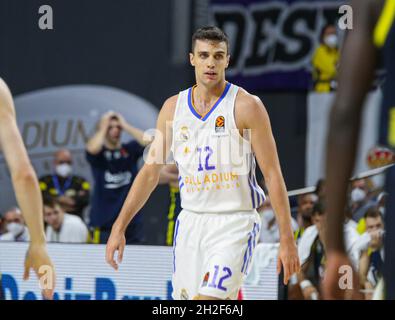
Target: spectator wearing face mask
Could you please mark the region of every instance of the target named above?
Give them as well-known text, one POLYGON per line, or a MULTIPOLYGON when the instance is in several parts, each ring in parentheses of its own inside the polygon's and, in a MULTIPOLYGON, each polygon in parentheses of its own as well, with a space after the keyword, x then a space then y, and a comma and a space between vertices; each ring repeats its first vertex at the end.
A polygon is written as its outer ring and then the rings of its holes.
MULTIPOLYGON (((274 211, 271 205, 269 196, 267 196, 263 204, 258 210, 262 218, 262 222, 260 234, 259 242, 266 243, 278 243, 280 240, 279 228, 276 219, 274 211)), ((291 225, 294 231, 298 230, 298 225, 295 219, 291 217, 291 225)))
POLYGON ((351 186, 350 200, 351 204, 351 210, 352 218, 355 222, 359 223, 358 230, 361 234, 365 231, 364 222, 363 218, 368 209, 376 206, 377 202, 371 198, 371 186, 369 186, 370 181, 366 179, 360 179, 352 181, 351 186))
POLYGON ((29 241, 30 239, 29 233, 20 209, 15 206, 4 213, 2 219, 2 223, 5 233, 0 235, 0 241, 29 241))
POLYGON ((73 169, 72 165, 73 163, 72 156, 69 150, 65 149, 61 149, 54 153, 54 171, 52 174, 44 176, 40 178, 40 187, 44 197, 48 198, 49 197, 56 199, 63 209, 70 214, 76 215, 82 217, 84 208, 88 205, 90 193, 90 183, 84 178, 73 174, 73 169))
POLYGON ((322 30, 320 38, 320 43, 314 53, 312 60, 313 71, 314 91, 322 93, 329 92, 335 90, 337 86, 336 80, 337 76, 337 66, 339 59, 338 38, 335 25, 327 25, 322 30))

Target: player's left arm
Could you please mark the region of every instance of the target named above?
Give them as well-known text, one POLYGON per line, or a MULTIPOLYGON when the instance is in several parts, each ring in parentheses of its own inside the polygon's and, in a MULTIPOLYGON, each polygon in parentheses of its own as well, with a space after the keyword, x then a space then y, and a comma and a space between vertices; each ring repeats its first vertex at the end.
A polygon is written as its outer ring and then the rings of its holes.
POLYGON ((285 183, 282 174, 275 141, 273 135, 268 114, 263 104, 259 98, 245 93, 241 93, 238 98, 236 104, 236 119, 240 119, 238 128, 251 129, 251 144, 260 168, 265 178, 271 201, 278 222, 280 234, 280 246, 278 260, 277 271, 281 272, 281 265, 284 269, 284 283, 286 284, 291 275, 300 271, 300 266, 298 254, 292 230, 290 208, 285 183))

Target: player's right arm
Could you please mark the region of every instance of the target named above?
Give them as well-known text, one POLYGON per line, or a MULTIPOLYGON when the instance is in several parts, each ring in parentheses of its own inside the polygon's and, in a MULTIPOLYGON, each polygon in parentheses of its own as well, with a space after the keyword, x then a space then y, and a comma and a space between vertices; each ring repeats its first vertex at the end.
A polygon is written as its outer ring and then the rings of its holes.
POLYGON ((25 268, 24 279, 28 279, 30 268, 33 268, 38 276, 42 276, 41 266, 47 266, 51 268, 48 281, 52 283, 52 287, 42 293, 47 298, 52 298, 55 280, 55 275, 53 265, 47 253, 45 240, 43 218, 42 197, 37 178, 34 170, 31 164, 16 122, 15 111, 11 93, 4 82, 0 77, 0 144, 9 169, 17 201, 28 227, 31 241, 25 260, 25 268))
POLYGON ((122 260, 123 253, 126 242, 124 234, 129 223, 146 202, 158 183, 161 170, 167 159, 170 151, 172 135, 171 127, 170 125, 173 119, 176 104, 178 96, 173 96, 165 102, 159 114, 157 122, 157 130, 153 141, 150 147, 148 155, 145 160, 145 164, 139 172, 134 181, 119 215, 112 228, 111 234, 107 243, 106 250, 106 260, 114 269, 118 270, 118 265, 122 260), (114 258, 115 251, 118 251, 117 263, 114 258))

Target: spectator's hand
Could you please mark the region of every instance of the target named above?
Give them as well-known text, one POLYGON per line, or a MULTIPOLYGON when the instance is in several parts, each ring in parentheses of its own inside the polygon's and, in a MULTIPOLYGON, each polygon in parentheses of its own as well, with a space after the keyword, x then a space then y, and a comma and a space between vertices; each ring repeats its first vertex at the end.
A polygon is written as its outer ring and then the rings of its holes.
POLYGON ((115 112, 111 111, 107 112, 101 117, 100 124, 99 129, 102 131, 107 131, 107 129, 108 129, 111 117, 115 116, 116 114, 115 112))
POLYGON ((284 284, 287 285, 290 277, 295 273, 298 273, 300 270, 300 265, 297 248, 294 239, 290 237, 290 240, 282 241, 280 239, 280 245, 277 262, 277 273, 280 274, 282 266, 284 269, 284 284))
POLYGON ((120 125, 123 130, 126 130, 124 129, 128 126, 130 126, 130 125, 120 113, 116 113, 117 118, 118 117, 120 125))
POLYGON ((108 240, 106 247, 106 259, 107 263, 111 265, 115 270, 118 270, 118 264, 122 262, 123 254, 126 243, 126 241, 124 233, 112 229, 111 234, 108 240), (117 263, 114 258, 115 251, 117 251, 118 249, 117 263))
POLYGON ((383 232, 380 228, 380 230, 376 230, 369 233, 371 237, 370 246, 373 250, 375 250, 379 249, 382 245, 382 236, 383 232))
POLYGON ((319 296, 318 290, 312 285, 307 287, 302 291, 305 300, 317 300, 319 296))
POLYGON ((56 279, 55 270, 51 260, 48 255, 45 244, 37 244, 31 243, 26 254, 25 261, 24 269, 24 273, 23 280, 29 280, 30 269, 32 268, 40 280, 40 284, 44 287, 41 287, 43 296, 47 299, 52 299, 55 287, 55 281, 56 279))
POLYGON ((353 268, 349 258, 346 253, 337 252, 327 253, 327 261, 325 273, 323 283, 323 290, 322 290, 324 299, 336 300, 340 300, 363 299, 363 295, 359 291, 359 286, 358 275, 353 268), (345 268, 343 266, 348 266, 352 271, 351 278, 352 284, 348 284, 352 287, 349 290, 347 287, 347 282, 348 278, 346 273, 341 273, 341 267, 345 268), (345 288, 341 288, 341 285, 345 285, 345 288))

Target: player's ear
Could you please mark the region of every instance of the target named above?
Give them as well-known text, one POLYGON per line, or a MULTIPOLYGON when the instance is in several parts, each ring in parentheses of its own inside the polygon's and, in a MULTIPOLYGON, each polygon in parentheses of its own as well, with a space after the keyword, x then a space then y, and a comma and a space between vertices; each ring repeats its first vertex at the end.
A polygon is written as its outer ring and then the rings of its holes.
POLYGON ((228 53, 227 58, 226 68, 228 68, 230 60, 230 56, 228 53))
POLYGON ((189 53, 190 63, 192 66, 195 66, 194 61, 194 54, 193 53, 189 53))

